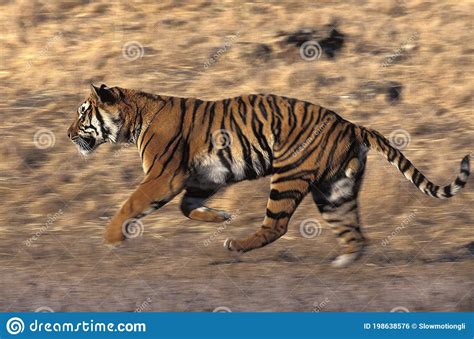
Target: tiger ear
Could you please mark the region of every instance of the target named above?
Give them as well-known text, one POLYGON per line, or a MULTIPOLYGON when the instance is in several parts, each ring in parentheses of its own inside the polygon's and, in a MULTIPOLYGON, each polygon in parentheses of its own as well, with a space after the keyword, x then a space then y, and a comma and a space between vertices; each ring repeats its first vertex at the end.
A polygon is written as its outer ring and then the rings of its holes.
POLYGON ((111 104, 115 102, 116 101, 116 97, 112 89, 103 84, 99 87, 98 87, 93 84, 91 84, 91 91, 93 96, 94 96, 98 103, 103 104, 111 104))

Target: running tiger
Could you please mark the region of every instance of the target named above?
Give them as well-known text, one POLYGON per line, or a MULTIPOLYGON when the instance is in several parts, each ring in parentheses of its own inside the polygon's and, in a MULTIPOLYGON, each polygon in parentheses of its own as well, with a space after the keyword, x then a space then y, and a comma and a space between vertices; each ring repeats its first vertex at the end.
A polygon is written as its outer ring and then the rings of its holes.
POLYGON ((260 229, 251 236, 241 239, 227 239, 223 245, 229 250, 244 252, 265 246, 285 234, 291 217, 306 194, 311 193, 323 219, 331 226, 341 247, 340 255, 332 262, 337 267, 346 266, 360 257, 366 241, 361 230, 357 198, 364 172, 368 150, 373 149, 380 153, 420 190, 428 196, 442 199, 452 197, 465 185, 470 174, 469 155, 461 161, 460 173, 452 184, 442 187, 435 185, 413 166, 411 162, 383 136, 374 130, 353 124, 330 110, 305 101, 274 95, 248 95, 217 101, 206 101, 197 99, 155 95, 124 88, 91 85, 91 96, 80 105, 73 123, 68 130, 68 136, 85 155, 104 143, 131 143, 136 145, 140 154, 145 175, 138 187, 111 220, 105 231, 105 243, 114 244, 123 241, 126 236, 126 226, 130 221, 144 217, 163 206, 185 189, 180 209, 187 218, 201 221, 221 222, 231 217, 228 213, 206 207, 205 202, 223 186, 246 180, 271 175, 271 189, 264 220, 260 229))

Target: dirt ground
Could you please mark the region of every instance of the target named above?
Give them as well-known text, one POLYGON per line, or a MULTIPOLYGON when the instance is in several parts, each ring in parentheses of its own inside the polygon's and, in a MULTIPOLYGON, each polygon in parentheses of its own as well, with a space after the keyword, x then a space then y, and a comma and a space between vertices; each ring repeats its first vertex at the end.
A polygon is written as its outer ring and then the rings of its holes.
POLYGON ((337 243, 310 198, 305 199, 290 223, 290 231, 281 239, 265 248, 241 255, 227 252, 222 245, 224 238, 248 235, 261 225, 269 190, 267 179, 241 183, 221 191, 209 204, 233 212, 234 220, 224 224, 206 224, 186 219, 178 210, 179 198, 143 221, 144 233, 113 250, 102 243, 102 234, 109 218, 132 191, 143 175, 135 147, 104 145, 92 156, 84 160, 66 136, 67 129, 91 82, 139 89, 160 94, 217 99, 248 93, 272 93, 303 99, 328 107, 350 120, 376 129, 400 143, 406 156, 435 183, 448 184, 459 171, 459 160, 474 149, 473 79, 473 2, 430 1, 326 1, 322 3, 294 1, 136 1, 0 1, 0 119, 0 311, 371 311, 473 311, 474 220, 472 179, 458 196, 442 202, 424 196, 378 155, 370 152, 367 172, 361 195, 361 217, 371 243, 364 257, 348 269, 334 269, 328 264, 337 254, 337 243), (300 30, 324 38, 332 25, 345 36, 342 49, 318 51, 316 60, 305 60, 287 37, 300 30), (318 227, 309 235, 302 226, 307 225, 318 227))

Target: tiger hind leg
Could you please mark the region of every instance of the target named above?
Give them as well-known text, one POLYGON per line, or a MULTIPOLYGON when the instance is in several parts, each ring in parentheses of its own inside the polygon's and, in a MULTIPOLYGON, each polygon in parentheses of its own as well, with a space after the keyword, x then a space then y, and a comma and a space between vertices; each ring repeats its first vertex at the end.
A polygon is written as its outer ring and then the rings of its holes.
POLYGON ((273 174, 271 188, 269 199, 267 203, 266 214, 262 225, 260 229, 252 235, 248 237, 240 239, 226 239, 224 243, 224 247, 231 251, 245 252, 262 247, 273 242, 282 236, 287 232, 287 227, 290 219, 300 202, 308 192, 308 183, 300 178, 285 180, 280 180, 285 174, 273 174))
POLYGON ((331 229, 335 234, 342 251, 331 264, 336 267, 345 267, 360 258, 366 245, 366 240, 361 230, 357 197, 362 179, 363 170, 363 166, 356 167, 352 165, 350 173, 346 170, 345 176, 340 177, 336 180, 315 185, 311 190, 313 198, 323 218, 329 225, 331 229), (358 170, 357 174, 352 170, 358 170))
POLYGON ((231 218, 231 214, 227 213, 227 212, 214 209, 204 206, 204 203, 213 195, 218 191, 216 190, 206 190, 192 187, 188 187, 183 197, 181 204, 181 210, 185 216, 193 220, 208 222, 222 222, 231 218))

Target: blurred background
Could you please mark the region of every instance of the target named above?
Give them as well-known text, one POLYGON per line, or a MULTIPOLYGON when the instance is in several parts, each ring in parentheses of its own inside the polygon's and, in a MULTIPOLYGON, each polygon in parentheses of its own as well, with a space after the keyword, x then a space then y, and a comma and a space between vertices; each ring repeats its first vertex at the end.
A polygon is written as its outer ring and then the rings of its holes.
POLYGON ((440 202, 422 195, 379 155, 371 152, 361 195, 361 219, 371 244, 364 257, 348 269, 334 269, 328 265, 337 252, 336 240, 322 220, 311 199, 306 198, 291 221, 288 234, 270 246, 242 255, 228 253, 221 245, 226 237, 248 235, 261 226, 269 190, 268 179, 242 183, 223 190, 208 205, 234 213, 233 221, 223 224, 206 224, 186 219, 178 210, 179 198, 145 220, 135 238, 112 250, 101 243, 105 224, 142 178, 141 162, 134 146, 104 145, 92 156, 84 159, 65 135, 80 102, 88 95, 90 82, 137 89, 159 94, 217 99, 249 93, 272 93, 307 100, 334 110, 348 120, 379 130, 401 149, 409 159, 435 183, 448 184, 458 172, 460 159, 474 149, 473 79, 473 1, 465 1, 276 1, 92 1, 0 0, 0 157, 0 311, 469 311, 473 311, 474 221, 472 181, 458 197, 440 202))

